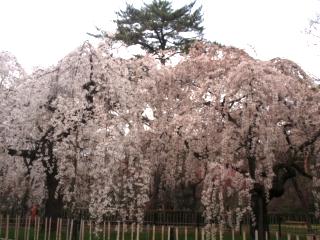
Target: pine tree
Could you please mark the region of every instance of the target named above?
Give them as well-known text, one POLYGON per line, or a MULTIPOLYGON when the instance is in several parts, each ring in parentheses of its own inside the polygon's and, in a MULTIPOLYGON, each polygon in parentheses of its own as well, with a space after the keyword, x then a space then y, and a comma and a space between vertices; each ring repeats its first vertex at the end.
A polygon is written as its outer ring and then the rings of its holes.
POLYGON ((139 45, 149 53, 156 55, 163 65, 169 57, 177 53, 187 51, 192 42, 202 37, 203 27, 201 26, 202 20, 201 6, 192 12, 192 9, 197 1, 194 1, 187 5, 175 10, 172 7, 171 2, 164 0, 154 0, 149 4, 145 4, 141 9, 136 9, 133 5, 127 4, 126 9, 116 12, 118 19, 114 21, 117 25, 117 31, 115 35, 115 40, 120 40, 129 45, 139 45), (165 50, 172 50, 169 55, 164 53, 165 50))

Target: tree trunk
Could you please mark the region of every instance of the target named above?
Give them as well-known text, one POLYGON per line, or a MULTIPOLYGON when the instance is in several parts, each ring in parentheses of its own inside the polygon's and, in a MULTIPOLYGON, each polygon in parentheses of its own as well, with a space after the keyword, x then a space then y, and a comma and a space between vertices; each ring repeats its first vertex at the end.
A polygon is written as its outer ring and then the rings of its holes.
POLYGON ((56 194, 56 193, 59 182, 56 178, 56 175, 54 174, 47 174, 47 183, 48 199, 46 200, 45 207, 45 216, 55 218, 60 217, 62 216, 63 206, 62 196, 59 193, 57 197, 56 194))
POLYGON ((251 198, 252 208, 255 218, 255 222, 252 221, 251 227, 250 229, 251 239, 255 239, 255 232, 257 229, 258 233, 258 240, 265 240, 265 233, 269 231, 268 226, 267 205, 263 188, 262 186, 258 186, 260 187, 255 187, 253 191, 254 191, 251 198))
MULTIPOLYGON (((53 151, 53 144, 51 141, 47 141, 45 146, 48 150, 48 155, 49 157, 48 162, 43 162, 44 166, 46 166, 46 183, 48 194, 48 199, 46 200, 45 209, 45 216, 48 217, 56 218, 58 217, 62 217, 63 207, 63 202, 62 195, 58 192, 59 180, 57 177, 58 175, 58 169, 57 160, 54 156, 53 151)), ((43 154, 45 153, 44 151, 43 154)))
POLYGON ((149 209, 153 210, 158 209, 160 205, 159 198, 159 193, 161 181, 161 176, 162 172, 161 171, 157 171, 154 173, 153 182, 153 187, 150 199, 150 202, 149 209))

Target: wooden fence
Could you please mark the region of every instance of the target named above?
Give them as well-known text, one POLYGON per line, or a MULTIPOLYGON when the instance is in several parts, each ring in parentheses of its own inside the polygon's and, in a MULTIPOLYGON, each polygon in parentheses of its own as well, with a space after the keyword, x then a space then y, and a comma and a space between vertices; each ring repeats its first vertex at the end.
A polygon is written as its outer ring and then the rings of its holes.
MULTIPOLYGON (((18 216, 12 217, 0 215, 0 239, 3 240, 250 240, 248 225, 244 226, 238 231, 230 228, 219 229, 217 225, 197 226, 191 226, 143 224, 123 222, 115 222, 107 221, 96 223, 90 220, 79 219, 81 220, 65 218, 56 218, 58 219, 34 217, 36 218, 18 216)), ((298 234, 289 231, 280 235, 278 231, 270 231, 265 233, 265 240, 304 240, 320 240, 319 234, 310 234, 304 233, 298 234)), ((255 232, 254 240, 258 240, 258 234, 255 232)))

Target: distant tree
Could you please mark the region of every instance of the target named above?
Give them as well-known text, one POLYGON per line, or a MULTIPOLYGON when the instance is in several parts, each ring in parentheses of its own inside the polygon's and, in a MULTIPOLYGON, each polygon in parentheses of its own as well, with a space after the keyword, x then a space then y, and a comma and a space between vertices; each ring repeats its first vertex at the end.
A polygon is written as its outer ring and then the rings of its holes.
POLYGON ((186 51, 194 40, 200 39, 204 28, 201 25, 203 19, 200 7, 193 11, 192 10, 196 2, 196 0, 176 10, 173 9, 170 1, 164 0, 154 0, 149 4, 145 4, 141 9, 136 9, 133 5, 127 4, 126 9, 116 13, 118 18, 115 22, 117 25, 117 31, 115 35, 115 40, 120 40, 129 45, 140 45, 143 49, 152 54, 155 54, 162 64, 164 64, 168 58, 178 52, 182 52, 186 51), (173 54, 167 55, 163 52, 166 50, 173 50, 173 54))
MULTIPOLYGON (((319 48, 320 44, 319 45, 320 39, 320 12, 316 13, 314 17, 310 20, 308 25, 305 29, 305 34, 307 35, 307 39, 309 46, 310 47, 315 51, 319 52, 319 48)), ((319 76, 313 76, 314 81, 318 84, 320 85, 320 80, 319 76)))
MULTIPOLYGON (((315 41, 319 41, 320 37, 319 28, 320 20, 320 16, 318 13, 314 18, 309 21, 309 25, 305 30, 307 34, 311 34, 310 35, 315 41)), ((315 43, 313 44, 317 45, 319 44, 315 43)))

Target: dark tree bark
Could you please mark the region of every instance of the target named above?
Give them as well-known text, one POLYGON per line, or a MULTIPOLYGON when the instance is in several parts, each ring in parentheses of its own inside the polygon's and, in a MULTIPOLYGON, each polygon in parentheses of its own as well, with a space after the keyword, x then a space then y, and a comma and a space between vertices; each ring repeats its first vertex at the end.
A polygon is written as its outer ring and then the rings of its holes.
POLYGON ((151 193, 150 200, 149 208, 153 210, 156 209, 158 209, 160 205, 159 197, 159 193, 161 180, 161 171, 158 171, 154 173, 153 180, 153 189, 151 193))
MULTIPOLYGON (((60 217, 62 216, 63 204, 63 198, 61 194, 59 193, 58 189, 59 183, 59 179, 57 178, 58 174, 58 169, 57 160, 54 155, 53 152, 53 148, 54 144, 49 140, 48 140, 43 144, 44 148, 43 151, 47 151, 49 159, 46 161, 43 160, 43 164, 46 168, 45 173, 46 171, 46 185, 48 193, 47 199, 45 205, 45 216, 47 217, 51 217, 55 218, 60 217)), ((45 152, 42 153, 45 154, 45 152)))
POLYGON ((260 185, 258 185, 254 187, 252 196, 251 197, 252 208, 255 218, 255 222, 252 222, 250 230, 251 239, 255 239, 255 232, 257 229, 258 233, 258 239, 261 240, 265 240, 265 232, 269 232, 268 223, 268 217, 266 197, 265 194, 264 187, 260 185))
POLYGON ((46 200, 45 207, 45 216, 55 218, 60 217, 62 216, 63 206, 62 195, 58 193, 56 197, 56 193, 59 182, 55 176, 57 175, 53 174, 49 174, 46 176, 46 180, 48 195, 48 199, 46 200))

